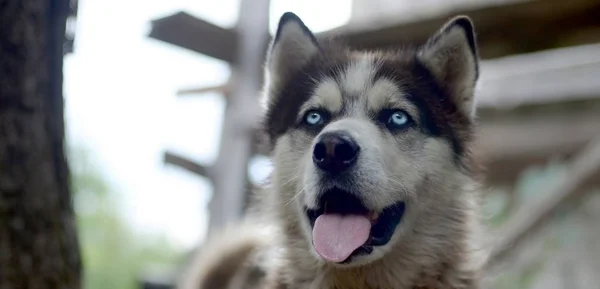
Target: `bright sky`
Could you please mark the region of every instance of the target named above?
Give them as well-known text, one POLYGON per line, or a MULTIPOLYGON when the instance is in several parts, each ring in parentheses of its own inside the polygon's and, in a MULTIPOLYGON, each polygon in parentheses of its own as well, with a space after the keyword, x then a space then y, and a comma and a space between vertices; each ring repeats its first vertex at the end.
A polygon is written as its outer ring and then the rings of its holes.
MULTIPOLYGON (((239 5, 238 0, 203 1, 199 0, 79 0, 75 53, 65 58, 65 93, 68 136, 70 142, 85 145, 93 154, 105 175, 123 199, 122 212, 135 227, 144 232, 165 233, 176 244, 189 248, 203 239, 207 225, 207 203, 210 198, 211 188, 208 182, 179 169, 162 165, 162 153, 168 148, 204 163, 212 162, 217 154, 222 116, 223 103, 218 95, 177 98, 174 93, 181 88, 223 83, 230 73, 227 65, 219 61, 148 38, 150 20, 182 10, 222 26, 231 27, 236 23, 239 5)), ((271 15, 271 32, 284 11, 294 11, 315 31, 322 31, 344 24, 350 16, 350 0, 312 0, 294 1, 272 0, 271 15)))

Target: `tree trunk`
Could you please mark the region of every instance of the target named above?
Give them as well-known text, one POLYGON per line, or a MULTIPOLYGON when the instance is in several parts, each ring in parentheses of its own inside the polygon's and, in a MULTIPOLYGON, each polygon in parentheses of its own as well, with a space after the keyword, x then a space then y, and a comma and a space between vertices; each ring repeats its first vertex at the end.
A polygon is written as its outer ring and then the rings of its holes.
POLYGON ((69 7, 69 0, 0 0, 0 289, 41 288, 79 288, 81 267, 76 227, 69 188, 69 172, 64 153, 64 126, 62 88, 63 46, 65 39, 65 25, 69 7))

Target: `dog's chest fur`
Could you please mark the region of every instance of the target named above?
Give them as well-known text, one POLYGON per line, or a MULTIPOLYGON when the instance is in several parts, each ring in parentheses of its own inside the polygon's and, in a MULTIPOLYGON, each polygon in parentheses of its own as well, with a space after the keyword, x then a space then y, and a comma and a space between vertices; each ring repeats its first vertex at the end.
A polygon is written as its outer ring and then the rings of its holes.
MULTIPOLYGON (((411 268, 409 267, 404 270, 397 270, 375 269, 371 271, 362 269, 333 272, 321 269, 289 283, 281 280, 278 286, 273 286, 273 288, 284 289, 316 288, 327 289, 456 289, 460 288, 469 289, 473 289, 477 288, 475 280, 475 273, 461 274, 449 266, 440 265, 429 268, 411 268), (311 278, 306 278, 309 276, 314 276, 311 278)), ((296 271, 291 274, 296 274, 300 273, 296 271)))
POLYGON ((476 204, 476 200, 457 200, 453 205, 460 209, 455 212, 453 222, 449 222, 444 214, 432 214, 421 223, 423 227, 415 227, 415 233, 402 243, 395 246, 381 260, 365 266, 355 268, 341 269, 317 261, 310 251, 309 244, 302 236, 297 220, 290 211, 279 210, 275 219, 282 220, 281 226, 285 237, 283 243, 283 262, 277 273, 279 281, 272 288, 298 289, 303 288, 337 289, 478 289, 479 267, 485 255, 475 247, 478 243, 470 238, 477 233, 477 219, 473 210, 468 207, 476 204), (444 228, 453 232, 447 236, 450 240, 443 242, 435 240, 436 230, 444 228), (437 227, 430 227, 432 223, 444 224, 437 227))

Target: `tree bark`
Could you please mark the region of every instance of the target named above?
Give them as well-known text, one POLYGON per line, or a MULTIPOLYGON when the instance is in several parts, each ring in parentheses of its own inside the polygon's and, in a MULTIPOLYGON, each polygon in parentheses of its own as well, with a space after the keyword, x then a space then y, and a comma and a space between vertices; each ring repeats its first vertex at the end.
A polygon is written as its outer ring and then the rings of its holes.
POLYGON ((39 288, 80 288, 81 265, 78 241, 70 191, 69 172, 64 151, 64 124, 62 86, 63 50, 66 20, 69 9, 69 0, 0 0, 0 289, 39 288))

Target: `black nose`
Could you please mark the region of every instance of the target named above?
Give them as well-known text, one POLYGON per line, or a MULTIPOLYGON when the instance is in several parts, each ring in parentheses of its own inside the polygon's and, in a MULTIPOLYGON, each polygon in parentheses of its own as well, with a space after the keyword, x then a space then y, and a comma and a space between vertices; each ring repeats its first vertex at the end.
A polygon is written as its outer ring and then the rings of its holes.
POLYGON ((356 161, 360 148, 356 142, 347 134, 338 132, 330 132, 322 135, 314 148, 313 155, 313 162, 322 170, 333 173, 339 173, 352 166, 356 161))

